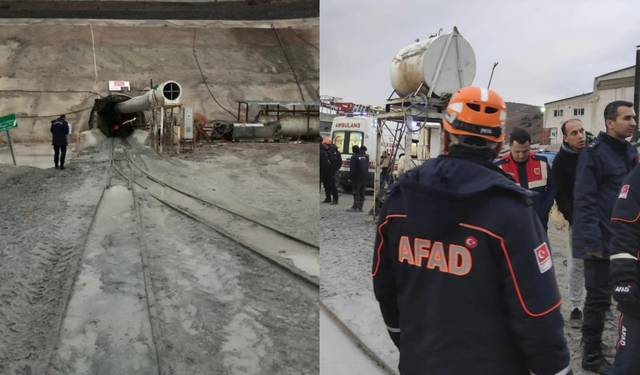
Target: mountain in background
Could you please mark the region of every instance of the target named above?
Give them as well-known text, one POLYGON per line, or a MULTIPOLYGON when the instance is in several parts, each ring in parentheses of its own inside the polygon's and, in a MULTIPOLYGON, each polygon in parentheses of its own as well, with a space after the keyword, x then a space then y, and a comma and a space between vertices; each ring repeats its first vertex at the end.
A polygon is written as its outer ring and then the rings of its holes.
POLYGON ((509 143, 509 136, 514 129, 519 128, 523 128, 531 134, 533 144, 541 142, 543 123, 543 114, 538 106, 520 103, 506 102, 507 110, 506 132, 507 138, 505 139, 505 143, 509 143))

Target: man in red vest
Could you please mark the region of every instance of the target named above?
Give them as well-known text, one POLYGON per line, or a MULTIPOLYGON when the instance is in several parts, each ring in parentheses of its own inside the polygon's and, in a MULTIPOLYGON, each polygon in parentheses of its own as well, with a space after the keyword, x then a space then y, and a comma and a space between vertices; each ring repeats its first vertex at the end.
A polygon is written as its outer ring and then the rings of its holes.
POLYGON ((538 194, 533 197, 533 206, 546 232, 549 217, 549 213, 553 205, 556 193, 556 186, 553 174, 546 157, 531 152, 531 136, 525 129, 515 129, 510 136, 510 152, 494 163, 508 174, 522 187, 538 194))

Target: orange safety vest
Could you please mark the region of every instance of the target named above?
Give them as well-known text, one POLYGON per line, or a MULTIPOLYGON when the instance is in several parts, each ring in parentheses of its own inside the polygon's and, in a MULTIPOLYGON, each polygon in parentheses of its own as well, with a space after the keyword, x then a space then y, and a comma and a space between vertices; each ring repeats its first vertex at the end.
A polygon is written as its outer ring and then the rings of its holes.
MULTIPOLYGON (((530 152, 529 159, 526 163, 526 170, 528 189, 546 187, 548 180, 548 162, 542 159, 543 157, 530 152)), ((517 183, 520 184, 518 168, 518 163, 514 161, 510 153, 508 154, 502 157, 496 164, 506 173, 512 176, 517 183)))

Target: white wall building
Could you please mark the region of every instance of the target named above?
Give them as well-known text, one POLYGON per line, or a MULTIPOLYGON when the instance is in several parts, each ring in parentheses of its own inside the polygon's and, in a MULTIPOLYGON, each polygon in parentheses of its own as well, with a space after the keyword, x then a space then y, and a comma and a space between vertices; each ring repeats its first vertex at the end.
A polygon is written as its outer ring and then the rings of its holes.
POLYGON ((545 108, 543 127, 543 144, 560 145, 562 141, 561 125, 564 121, 574 118, 580 119, 583 123, 586 130, 596 135, 601 131, 605 131, 604 118, 604 109, 608 103, 618 100, 633 102, 635 78, 635 65, 596 77, 595 77, 592 92, 550 102, 544 104, 545 108))

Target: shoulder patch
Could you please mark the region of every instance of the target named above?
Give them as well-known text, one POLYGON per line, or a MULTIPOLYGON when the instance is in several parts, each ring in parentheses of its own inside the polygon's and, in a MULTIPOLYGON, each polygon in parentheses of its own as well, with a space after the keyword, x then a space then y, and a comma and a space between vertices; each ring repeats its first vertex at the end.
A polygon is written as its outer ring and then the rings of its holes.
POLYGON ((552 266, 552 262, 550 252, 546 242, 537 247, 534 251, 537 261, 539 267, 540 273, 544 273, 549 270, 552 266))
POLYGON ((623 185, 622 187, 618 198, 621 199, 625 199, 627 198, 630 187, 630 185, 626 184, 628 185, 623 185))

